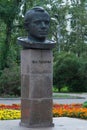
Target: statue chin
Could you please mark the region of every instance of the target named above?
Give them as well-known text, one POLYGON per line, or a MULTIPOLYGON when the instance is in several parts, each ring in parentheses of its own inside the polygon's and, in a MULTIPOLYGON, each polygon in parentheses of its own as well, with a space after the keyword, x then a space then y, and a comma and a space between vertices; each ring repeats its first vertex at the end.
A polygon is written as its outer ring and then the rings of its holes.
POLYGON ((28 40, 31 42, 36 43, 40 42, 38 43, 45 42, 46 38, 47 37, 41 37, 43 36, 39 37, 41 36, 38 37, 28 36, 28 40))

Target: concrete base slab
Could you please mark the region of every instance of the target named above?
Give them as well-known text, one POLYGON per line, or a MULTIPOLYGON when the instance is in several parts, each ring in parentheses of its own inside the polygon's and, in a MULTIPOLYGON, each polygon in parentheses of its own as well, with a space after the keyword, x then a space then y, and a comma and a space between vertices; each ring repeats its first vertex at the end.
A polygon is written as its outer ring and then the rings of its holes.
POLYGON ((22 127, 19 125, 20 121, 21 120, 7 120, 3 121, 5 120, 0 121, 0 130, 87 130, 87 121, 85 120, 78 119, 72 118, 62 117, 58 117, 60 118, 53 118, 54 126, 55 127, 41 128, 28 128, 22 127))

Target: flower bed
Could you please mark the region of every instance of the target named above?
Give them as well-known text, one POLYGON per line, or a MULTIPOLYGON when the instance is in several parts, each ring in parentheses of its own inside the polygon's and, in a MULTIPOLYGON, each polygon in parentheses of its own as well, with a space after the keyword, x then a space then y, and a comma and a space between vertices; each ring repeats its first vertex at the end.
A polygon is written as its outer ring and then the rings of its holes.
MULTIPOLYGON (((83 108, 82 105, 83 104, 54 104, 53 107, 53 117, 72 117, 84 119, 87 119, 87 108, 83 108)), ((6 120, 19 119, 21 118, 20 105, 21 104, 14 104, 10 105, 0 104, 0 120, 6 120)))
POLYGON ((87 108, 83 108, 82 105, 83 104, 63 104, 65 105, 61 104, 54 104, 53 109, 53 116, 56 117, 72 117, 84 119, 87 119, 87 108))
POLYGON ((20 105, 18 104, 14 104, 10 105, 0 104, 0 120, 9 120, 16 119, 20 119, 21 115, 20 109, 20 105))

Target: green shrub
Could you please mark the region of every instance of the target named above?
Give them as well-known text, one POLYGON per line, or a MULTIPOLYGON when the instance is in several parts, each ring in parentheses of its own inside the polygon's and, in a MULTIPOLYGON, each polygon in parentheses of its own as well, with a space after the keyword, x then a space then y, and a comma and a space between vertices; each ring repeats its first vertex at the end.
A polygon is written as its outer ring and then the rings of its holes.
POLYGON ((20 85, 21 87, 20 82, 20 67, 16 65, 14 65, 10 68, 5 68, 5 69, 1 71, 0 82, 0 95, 18 95, 19 97, 20 93, 20 85))
POLYGON ((69 82, 71 82, 71 80, 75 78, 77 74, 78 70, 78 65, 79 67, 78 61, 75 55, 74 54, 64 53, 60 53, 59 55, 58 53, 58 57, 57 55, 54 63, 54 83, 58 88, 60 91, 62 87, 63 89, 63 86, 68 86, 69 85, 70 86, 69 82))
POLYGON ((87 108, 87 101, 85 101, 82 106, 82 107, 87 108))
POLYGON ((62 52, 64 53, 60 52, 62 53, 58 53, 58 56, 56 53, 56 57, 54 59, 54 71, 53 78, 54 84, 59 90, 60 92, 64 86, 68 86, 68 90, 71 92, 83 92, 87 91, 87 62, 83 57, 83 59, 79 57, 78 57, 74 54, 70 53, 66 53, 62 52))

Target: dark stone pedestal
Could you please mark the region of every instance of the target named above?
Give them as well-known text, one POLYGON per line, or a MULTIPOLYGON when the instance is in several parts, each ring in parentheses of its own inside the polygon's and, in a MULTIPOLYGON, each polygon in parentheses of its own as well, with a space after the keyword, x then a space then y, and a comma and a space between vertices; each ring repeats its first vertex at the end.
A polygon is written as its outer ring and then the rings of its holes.
POLYGON ((50 50, 31 49, 26 49, 28 50, 22 50, 21 55, 21 120, 20 125, 23 126, 32 128, 35 127, 51 127, 53 126, 52 115, 52 104, 53 106, 52 100, 52 96, 53 74, 53 70, 52 61, 53 63, 52 54, 52 50, 48 49, 50 50))

